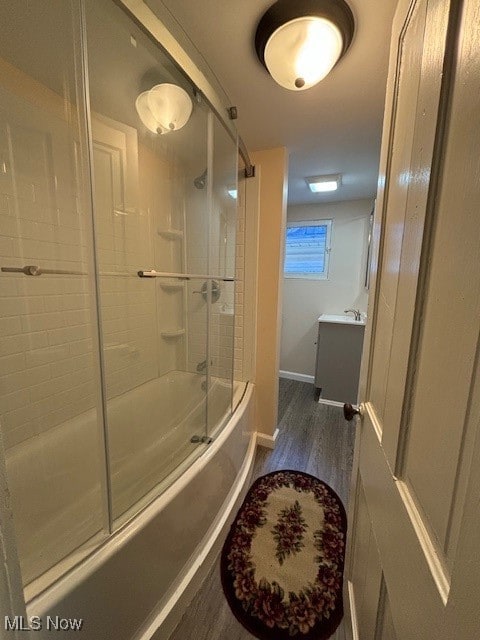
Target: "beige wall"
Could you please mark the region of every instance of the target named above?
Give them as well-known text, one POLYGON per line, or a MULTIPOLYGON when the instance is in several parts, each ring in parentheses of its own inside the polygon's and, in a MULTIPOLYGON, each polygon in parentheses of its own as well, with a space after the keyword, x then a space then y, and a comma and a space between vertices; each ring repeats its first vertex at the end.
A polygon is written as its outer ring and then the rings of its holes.
POLYGON ((283 261, 284 231, 286 216, 286 193, 288 162, 286 148, 276 148, 263 151, 259 151, 251 153, 251 159, 260 178, 260 197, 258 257, 257 304, 257 347, 255 381, 257 386, 255 423, 257 431, 269 435, 273 435, 277 421, 279 353, 280 347, 280 316, 282 301, 282 283, 281 273, 283 261))
POLYGON ((322 219, 333 219, 329 273, 328 280, 284 279, 284 296, 283 301, 280 370, 310 376, 314 376, 316 350, 317 328, 317 318, 323 313, 342 313, 347 308, 360 308, 361 312, 367 309, 367 294, 364 287, 369 216, 373 205, 372 198, 327 204, 301 205, 288 207, 287 221, 322 219))

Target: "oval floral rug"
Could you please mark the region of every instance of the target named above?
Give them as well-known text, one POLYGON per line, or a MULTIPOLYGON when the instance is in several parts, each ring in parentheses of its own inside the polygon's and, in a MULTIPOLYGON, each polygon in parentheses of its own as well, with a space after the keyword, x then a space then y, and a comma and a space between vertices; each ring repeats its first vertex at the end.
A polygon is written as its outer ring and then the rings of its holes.
POLYGON ((330 487, 315 477, 299 471, 284 470, 270 473, 256 480, 250 489, 233 523, 223 548, 221 558, 221 580, 226 597, 234 614, 244 627, 260 640, 326 640, 334 633, 344 615, 342 594, 346 519, 345 510, 340 499, 330 487))

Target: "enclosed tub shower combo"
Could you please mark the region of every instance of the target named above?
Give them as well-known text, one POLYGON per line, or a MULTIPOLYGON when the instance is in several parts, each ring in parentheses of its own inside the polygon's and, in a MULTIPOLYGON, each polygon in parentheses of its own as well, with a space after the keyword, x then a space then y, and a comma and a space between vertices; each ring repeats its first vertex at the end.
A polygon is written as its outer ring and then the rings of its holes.
POLYGON ((104 0, 19 0, 0 7, 0 419, 5 465, 23 590, 28 614, 55 613, 83 618, 85 639, 163 637, 162 627, 206 553, 207 542, 219 532, 247 474, 254 444, 250 421, 252 389, 244 363, 244 299, 245 177, 250 164, 225 109, 220 109, 214 91, 155 14, 159 3, 104 0), (205 84, 193 83, 186 59, 205 84), (181 51, 181 67, 172 52, 181 51))

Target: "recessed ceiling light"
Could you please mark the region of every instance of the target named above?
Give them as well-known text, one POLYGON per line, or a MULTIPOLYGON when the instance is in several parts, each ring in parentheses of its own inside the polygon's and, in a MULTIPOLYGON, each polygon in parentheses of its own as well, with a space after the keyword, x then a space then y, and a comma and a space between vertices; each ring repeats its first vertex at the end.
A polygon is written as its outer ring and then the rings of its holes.
POLYGON ((329 175, 309 177, 305 179, 310 189, 314 193, 321 193, 335 191, 337 190, 341 183, 341 176, 337 174, 333 175, 329 175))

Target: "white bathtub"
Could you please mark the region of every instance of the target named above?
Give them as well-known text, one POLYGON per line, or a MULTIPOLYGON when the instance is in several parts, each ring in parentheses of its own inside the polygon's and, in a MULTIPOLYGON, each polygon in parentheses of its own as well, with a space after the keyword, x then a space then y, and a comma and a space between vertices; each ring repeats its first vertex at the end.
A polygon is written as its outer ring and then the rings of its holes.
POLYGON ((232 386, 219 379, 212 379, 207 401, 206 392, 202 387, 205 383, 204 376, 176 371, 142 385, 130 392, 114 399, 108 403, 108 446, 110 454, 110 464, 112 504, 114 519, 125 520, 138 510, 139 506, 146 504, 151 500, 151 492, 157 493, 161 488, 158 483, 171 483, 173 473, 179 474, 186 465, 181 463, 188 459, 187 467, 193 462, 193 458, 205 449, 205 444, 191 442, 192 436, 216 435, 228 419, 231 409, 232 386))
MULTIPOLYGON (((104 495, 101 482, 103 475, 103 441, 99 443, 101 433, 96 410, 92 409, 37 436, 24 441, 9 450, 7 460, 10 488, 15 508, 15 519, 23 576, 26 583, 43 576, 26 590, 29 597, 75 562, 82 550, 87 552, 105 537, 104 495), (44 571, 58 563, 57 567, 44 576, 44 571)), ((212 380, 207 405, 202 376, 176 371, 146 383, 108 402, 108 441, 112 510, 116 528, 150 502, 193 462, 206 448, 206 444, 190 442, 192 435, 205 435, 207 409, 210 435, 215 435, 228 418, 231 398, 231 386, 217 379, 212 380)))
MULTIPOLYGON (((180 611, 175 606, 197 573, 197 579, 216 535, 224 526, 249 476, 255 445, 255 437, 252 432, 253 386, 248 385, 241 402, 223 429, 218 426, 213 444, 194 447, 203 455, 191 450, 177 469, 181 474, 171 483, 172 475, 165 479, 168 463, 156 477, 152 469, 163 459, 161 451, 176 450, 192 435, 191 430, 196 423, 196 412, 205 410, 205 402, 197 396, 198 376, 174 372, 183 377, 183 393, 169 376, 138 388, 131 393, 145 394, 142 420, 132 412, 133 404, 131 394, 116 399, 110 408, 109 428, 112 432, 109 444, 112 455, 112 485, 120 510, 151 487, 157 494, 162 481, 170 485, 165 491, 56 582, 29 602, 28 615, 48 615, 83 618, 82 638, 86 640, 124 640, 150 638, 157 629, 155 638, 164 638, 180 611), (180 398, 168 406, 172 429, 155 441, 152 437, 159 414, 156 403, 150 404, 150 398, 171 397, 176 393, 180 394, 184 411, 181 420, 176 412, 180 398), (140 425, 131 439, 132 422, 140 425)), ((220 426, 225 413, 224 394, 230 391, 218 381, 209 406, 209 414, 220 426)), ((69 426, 69 433, 85 430, 86 421, 69 426)), ((94 494, 96 490, 85 473, 85 493, 94 494)), ((55 632, 55 638, 71 637, 71 633, 55 632)), ((47 632, 41 632, 38 637, 50 637, 47 632)), ((165 422, 167 407, 160 415, 165 422)))

